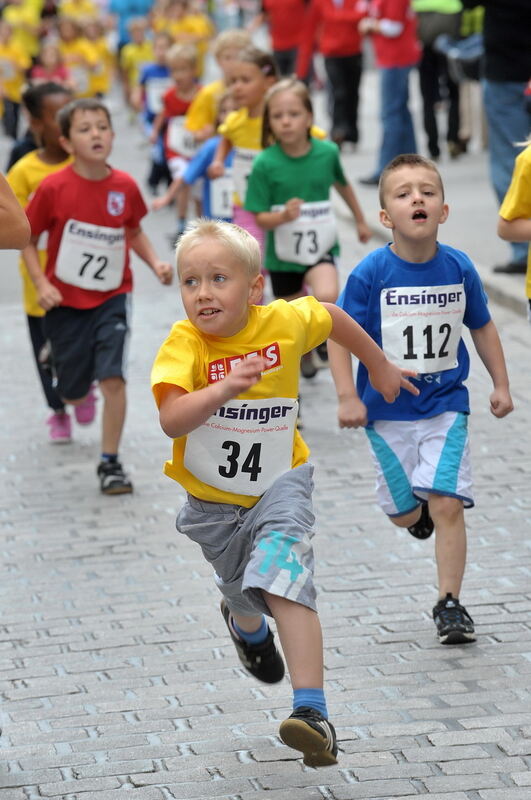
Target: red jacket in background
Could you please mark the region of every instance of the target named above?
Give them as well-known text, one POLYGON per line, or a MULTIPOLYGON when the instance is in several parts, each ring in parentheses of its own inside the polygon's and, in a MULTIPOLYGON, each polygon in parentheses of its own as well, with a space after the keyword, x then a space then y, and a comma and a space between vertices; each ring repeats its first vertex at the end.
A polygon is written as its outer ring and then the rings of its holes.
POLYGON ((298 48, 300 44, 303 27, 303 21, 308 5, 307 0, 263 0, 262 7, 268 18, 272 49, 280 51, 298 48))
POLYGON ((367 15, 367 0, 343 0, 342 5, 338 5, 332 0, 311 0, 307 10, 298 56, 296 72, 299 77, 303 77, 307 75, 312 55, 315 47, 324 57, 337 57, 354 55, 361 52, 362 42, 358 29, 358 22, 367 15))
POLYGON ((416 16, 411 6, 410 0, 370 0, 369 7, 369 16, 381 20, 389 20, 402 23, 404 27, 402 33, 396 37, 387 37, 378 33, 371 34, 377 66, 382 68, 405 67, 417 64, 421 55, 421 47, 417 38, 417 29, 416 16))

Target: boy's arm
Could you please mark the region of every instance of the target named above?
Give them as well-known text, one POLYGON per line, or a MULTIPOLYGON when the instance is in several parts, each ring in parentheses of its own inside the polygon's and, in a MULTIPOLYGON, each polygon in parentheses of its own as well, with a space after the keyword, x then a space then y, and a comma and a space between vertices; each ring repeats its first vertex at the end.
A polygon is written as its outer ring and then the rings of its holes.
POLYGON ((157 211, 170 203, 174 198, 183 184, 183 180, 182 176, 179 176, 174 179, 167 189, 165 193, 159 197, 155 198, 152 202, 151 206, 152 210, 157 211))
POLYGON ((355 219, 359 240, 363 243, 368 242, 372 235, 372 231, 366 222, 360 205, 352 187, 349 183, 343 184, 337 182, 333 185, 345 202, 351 211, 355 219))
POLYGON ((31 232, 29 223, 24 211, 4 177, 0 173, 0 249, 22 249, 28 244, 31 232))
POLYGON ((128 243, 131 248, 136 254, 140 258, 152 269, 162 284, 167 285, 171 284, 173 279, 173 269, 170 263, 162 261, 158 258, 146 234, 139 227, 134 229, 127 229, 127 237, 128 243))
POLYGON ((156 143, 159 137, 164 123, 165 117, 164 110, 158 112, 153 121, 151 134, 150 135, 149 140, 152 144, 156 143))
POLYGON ((531 219, 519 218, 508 220, 500 216, 498 222, 497 232, 499 237, 505 240, 513 242, 531 242, 531 219))
POLYGON ((40 306, 47 311, 61 304, 63 298, 59 290, 48 280, 41 267, 37 248, 38 236, 32 236, 29 244, 20 252, 23 258, 29 275, 37 291, 37 299, 40 306))
POLYGON ((367 410, 365 405, 358 395, 354 381, 351 354, 347 349, 332 340, 328 340, 328 354, 330 367, 335 386, 338 399, 338 421, 340 427, 355 428, 367 425, 367 410))
POLYGON ((381 393, 385 400, 390 403, 397 398, 402 387, 414 395, 418 395, 420 390, 407 380, 406 376, 415 376, 417 372, 410 370, 404 370, 391 363, 377 344, 347 313, 334 304, 323 302, 322 304, 332 316, 332 329, 330 335, 331 339, 346 348, 364 363, 368 371, 370 381, 375 390, 381 393))
POLYGON ((471 329, 470 331, 476 350, 492 379, 494 389, 490 396, 490 409, 494 416, 501 418, 505 416, 513 410, 513 405, 509 388, 509 382, 502 345, 494 322, 490 320, 487 324, 478 329, 471 329))
POLYGON ((171 439, 186 435, 201 425, 227 401, 246 391, 260 380, 262 371, 266 365, 264 359, 258 357, 244 359, 221 381, 211 384, 204 388, 189 393, 180 387, 168 384, 163 385, 159 407, 159 418, 162 429, 171 439))

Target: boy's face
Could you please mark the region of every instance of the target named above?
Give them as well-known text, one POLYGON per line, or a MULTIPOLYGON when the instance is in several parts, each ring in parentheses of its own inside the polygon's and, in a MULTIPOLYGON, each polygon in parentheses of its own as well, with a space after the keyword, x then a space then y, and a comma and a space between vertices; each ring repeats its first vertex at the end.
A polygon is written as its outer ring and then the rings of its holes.
POLYGON ((167 40, 161 37, 162 38, 155 39, 153 46, 154 59, 157 64, 164 65, 166 62, 166 55, 169 48, 169 44, 167 40))
POLYGON ((237 60, 237 57, 240 51, 236 48, 225 48, 219 52, 216 59, 224 77, 226 81, 228 76, 228 71, 233 63, 237 60))
POLYGON ((78 160, 94 164, 105 163, 111 151, 114 134, 106 114, 103 110, 84 110, 78 109, 73 113, 69 137, 61 137, 61 144, 67 152, 75 156, 78 160))
POLYGON ((196 78, 196 70, 195 65, 183 59, 178 59, 173 61, 170 67, 170 74, 178 89, 187 90, 194 85, 196 78))
POLYGON ((188 319, 204 334, 224 338, 233 336, 247 325, 249 305, 258 302, 262 294, 264 281, 261 274, 250 276, 246 266, 239 261, 225 245, 214 239, 206 240, 184 252, 180 257, 179 272, 182 299, 188 319))
POLYGON ((384 187, 384 207, 380 212, 380 220, 384 226, 394 231, 394 237, 420 242, 429 239, 436 239, 438 226, 446 221, 448 214, 448 207, 444 202, 440 178, 435 171, 420 165, 402 165, 387 175, 384 187))
MULTIPOLYGON (((50 148, 59 147, 61 136, 59 124, 57 118, 57 112, 71 100, 71 96, 67 94, 58 93, 48 95, 43 99, 41 116, 31 120, 31 126, 42 143, 50 148)), ((65 156, 67 155, 65 150, 65 156)))

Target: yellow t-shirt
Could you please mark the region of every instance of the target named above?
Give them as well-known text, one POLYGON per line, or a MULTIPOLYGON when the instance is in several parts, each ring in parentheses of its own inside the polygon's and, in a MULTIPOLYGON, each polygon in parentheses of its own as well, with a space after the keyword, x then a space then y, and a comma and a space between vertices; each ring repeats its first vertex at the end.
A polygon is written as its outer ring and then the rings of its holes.
POLYGON ((111 86, 115 63, 114 56, 105 37, 102 37, 97 40, 89 41, 98 56, 96 65, 89 77, 89 86, 88 90, 91 96, 95 96, 98 92, 104 95, 109 92, 111 86))
POLYGON ((123 47, 120 54, 120 65, 126 76, 129 87, 137 86, 142 68, 145 64, 152 63, 154 59, 152 42, 149 39, 139 44, 131 42, 123 47))
POLYGON ((100 10, 98 6, 90 0, 63 0, 65 1, 60 3, 58 10, 59 16, 66 17, 79 21, 85 19, 99 17, 100 13, 100 10))
POLYGON ((180 484, 191 494, 203 500, 252 507, 262 495, 251 495, 253 483, 263 468, 267 470, 276 454, 276 444, 264 442, 262 454, 255 438, 290 437, 281 441, 291 454, 291 469, 307 461, 309 449, 296 428, 283 425, 284 411, 298 396, 300 357, 328 337, 332 326, 330 314, 315 298, 308 296, 289 302, 278 300, 266 306, 251 306, 246 327, 233 337, 223 338, 205 336, 187 320, 175 323, 168 337, 159 350, 152 369, 151 380, 156 403, 160 404, 162 385, 167 384, 180 387, 189 392, 196 391, 224 377, 233 362, 254 354, 263 355, 269 366, 258 383, 222 407, 196 431, 205 442, 209 469, 223 476, 224 485, 233 481, 236 486, 247 480, 249 489, 246 493, 232 492, 206 483, 185 467, 185 456, 189 435, 174 439, 172 460, 165 463, 164 472, 180 484), (247 433, 236 427, 244 417, 257 427, 247 433))
POLYGON ((38 55, 39 47, 38 30, 40 22, 40 10, 37 5, 29 0, 27 0, 20 5, 8 5, 4 7, 2 14, 2 18, 12 26, 13 30, 10 44, 17 45, 25 53, 30 57, 38 55))
POLYGON ((98 55, 96 49, 90 41, 84 37, 80 37, 70 42, 59 41, 59 49, 64 60, 65 65, 68 69, 71 77, 75 84, 74 90, 76 97, 86 97, 91 96, 91 74, 98 62, 98 55))
MULTIPOLYGON (((521 152, 516 158, 511 182, 500 208, 499 213, 502 218, 509 220, 520 218, 531 219, 531 144, 521 152)), ((526 296, 531 299, 531 246, 528 251, 526 282, 526 296)))
POLYGON ((194 132, 198 131, 209 125, 215 126, 217 120, 219 99, 227 88, 223 80, 217 80, 200 88, 188 109, 186 116, 186 127, 190 130, 194 132))
POLYGON ((11 42, 6 45, 0 44, 0 83, 5 97, 13 102, 17 103, 21 103, 21 94, 22 88, 25 82, 25 71, 31 66, 31 60, 24 50, 16 43, 11 42))
POLYGON ((163 15, 157 16, 153 19, 152 26, 154 32, 165 31, 169 33, 176 42, 184 42, 189 41, 197 46, 198 58, 198 74, 199 78, 203 74, 205 57, 208 47, 208 40, 212 38, 215 32, 214 26, 211 21, 206 15, 200 14, 188 14, 178 20, 174 20, 163 15), (187 34, 194 38, 187 39, 187 34))
MULTIPOLYGON (((62 169, 73 161, 69 155, 62 163, 52 165, 44 163, 39 156, 37 151, 32 151, 21 158, 11 167, 6 176, 7 181, 21 206, 25 208, 29 201, 30 197, 45 177, 62 169)), ((27 271, 24 260, 20 257, 19 268, 23 282, 23 300, 25 312, 30 316, 43 316, 45 312, 37 301, 37 293, 27 271)), ((39 250, 39 256, 43 272, 46 262, 46 250, 39 250)))

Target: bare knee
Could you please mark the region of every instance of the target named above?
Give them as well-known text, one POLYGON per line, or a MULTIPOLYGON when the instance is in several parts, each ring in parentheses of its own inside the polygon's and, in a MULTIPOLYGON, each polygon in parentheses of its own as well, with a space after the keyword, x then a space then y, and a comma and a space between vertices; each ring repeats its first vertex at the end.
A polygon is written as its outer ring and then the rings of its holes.
POLYGON ((458 498, 440 495, 430 494, 429 499, 429 507, 430 515, 436 527, 440 522, 453 523, 457 522, 463 512, 463 502, 458 498))
POLYGON ((119 377, 112 377, 101 380, 99 383, 99 387, 104 397, 113 397, 122 394, 125 388, 125 382, 123 378, 119 377))

